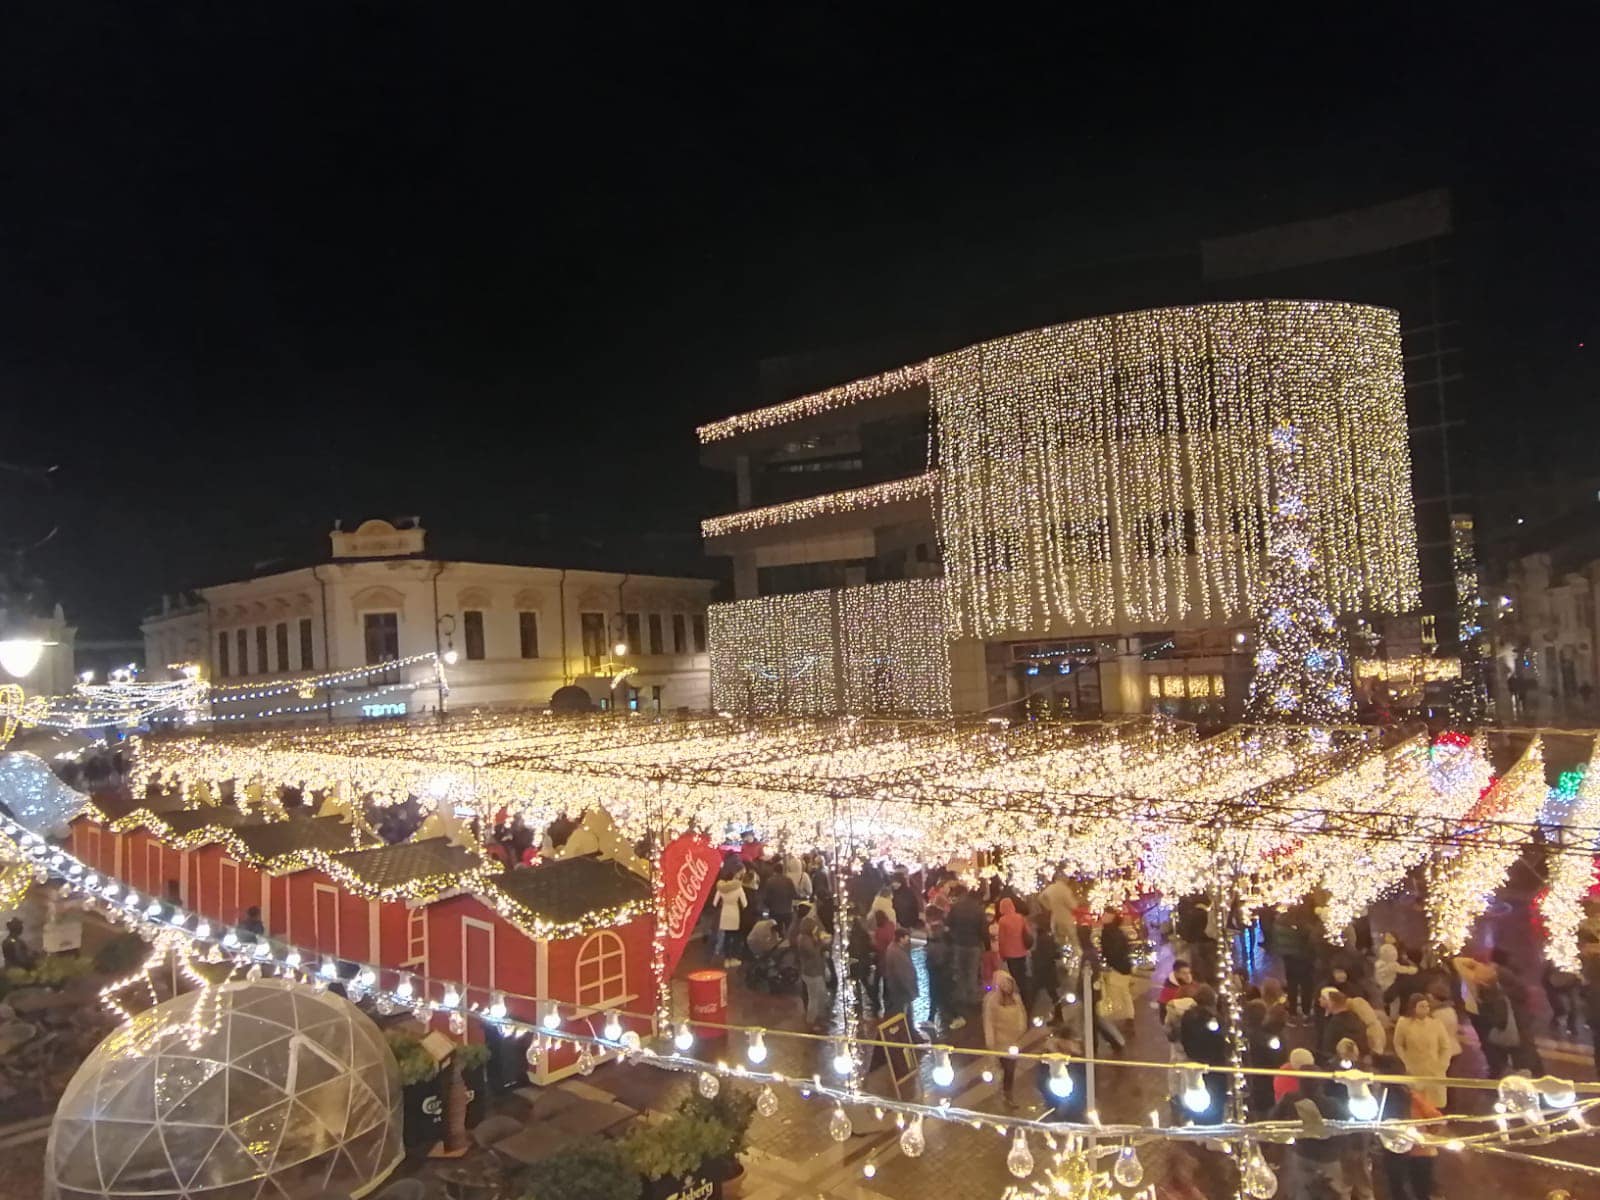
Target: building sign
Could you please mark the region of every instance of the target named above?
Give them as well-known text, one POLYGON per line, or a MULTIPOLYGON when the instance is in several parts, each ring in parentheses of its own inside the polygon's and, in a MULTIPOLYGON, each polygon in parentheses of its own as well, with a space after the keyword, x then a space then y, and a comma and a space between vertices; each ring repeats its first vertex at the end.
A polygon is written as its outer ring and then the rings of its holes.
POLYGON ((363 718, 380 718, 404 716, 408 713, 408 705, 404 702, 365 703, 360 707, 363 718))

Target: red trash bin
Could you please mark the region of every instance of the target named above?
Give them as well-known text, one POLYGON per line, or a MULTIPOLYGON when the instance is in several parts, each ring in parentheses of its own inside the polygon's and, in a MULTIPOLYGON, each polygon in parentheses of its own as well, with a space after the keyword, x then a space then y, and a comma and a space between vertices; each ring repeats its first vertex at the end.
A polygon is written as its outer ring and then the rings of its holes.
POLYGON ((697 1038, 704 1040, 724 1040, 727 1036, 727 1029, 704 1025, 700 1022, 708 1022, 715 1026, 725 1025, 727 1018, 727 974, 725 970, 709 968, 690 972, 687 977, 691 1028, 697 1038))

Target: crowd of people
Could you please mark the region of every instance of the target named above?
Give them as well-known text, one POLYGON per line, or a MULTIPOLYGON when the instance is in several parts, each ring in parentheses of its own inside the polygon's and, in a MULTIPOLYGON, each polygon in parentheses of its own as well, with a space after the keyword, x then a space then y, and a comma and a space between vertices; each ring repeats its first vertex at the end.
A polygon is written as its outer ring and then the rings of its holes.
MULTIPOLYGON (((1378 1089, 1384 1116, 1428 1119, 1454 1110, 1448 1077, 1470 1073, 1458 1057, 1475 1041, 1489 1075, 1545 1073, 1537 1038, 1544 1032, 1575 1034, 1580 1014, 1600 1027, 1600 902, 1589 901, 1579 935, 1583 974, 1546 970, 1541 981, 1551 1015, 1537 1013, 1530 984, 1502 947, 1435 961, 1362 919, 1334 938, 1324 926, 1320 896, 1248 924, 1195 896, 1180 901, 1160 928, 1173 953, 1150 992, 1170 1048, 1172 1107, 1176 1118, 1203 1124, 1230 1118, 1232 1022, 1220 973, 1236 962, 1254 966, 1229 980, 1238 1003, 1242 1064, 1253 1069, 1242 1097, 1248 1119, 1349 1119, 1351 1099, 1344 1085, 1301 1073, 1355 1070, 1415 1077, 1412 1085, 1378 1089), (1205 1066, 1203 1097, 1177 1063, 1205 1066)), ((1135 1024, 1134 975, 1147 930, 1142 913, 1089 914, 1075 881, 1062 873, 1038 893, 1021 895, 992 876, 978 881, 936 868, 922 873, 867 864, 836 890, 824 855, 771 855, 749 840, 727 859, 711 900, 714 953, 756 986, 800 992, 811 1030, 827 1031, 835 980, 834 938, 844 938, 844 972, 864 1011, 885 1020, 902 1014, 913 1035, 944 1041, 974 1021, 999 1065, 1003 1103, 1017 1105, 1017 1052, 1033 1027, 1041 1027, 1045 1050, 1083 1054, 1081 1021, 1063 1021, 1063 1001, 1074 991, 1092 993, 1094 1053, 1114 1056, 1135 1024), (913 939, 924 947, 921 973, 912 954, 913 939)), ((1374 1196, 1373 1179, 1381 1171, 1394 1200, 1427 1200, 1434 1195, 1429 1147, 1383 1146, 1368 1135, 1296 1139, 1285 1157, 1285 1197, 1374 1196)), ((1041 1063, 1035 1081, 1041 1098, 1064 1118, 1082 1119, 1050 1092, 1041 1063)))

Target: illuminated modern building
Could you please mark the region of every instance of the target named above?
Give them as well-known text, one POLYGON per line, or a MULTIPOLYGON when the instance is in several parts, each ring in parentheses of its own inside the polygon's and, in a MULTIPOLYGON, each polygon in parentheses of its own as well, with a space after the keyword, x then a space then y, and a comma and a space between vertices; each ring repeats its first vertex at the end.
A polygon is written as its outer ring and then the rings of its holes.
POLYGON ((426 556, 424 529, 414 521, 366 521, 353 531, 332 531, 330 561, 203 588, 143 622, 149 679, 171 678, 184 664, 195 664, 230 697, 213 715, 243 720, 261 712, 284 718, 395 716, 439 707, 542 706, 564 685, 578 685, 599 706, 655 711, 706 708, 709 698, 706 611, 713 583, 702 579, 443 560, 426 556), (435 653, 446 662, 447 694, 441 689, 433 664, 435 653), (309 680, 332 673, 347 675, 314 687, 309 680))
POLYGON ((708 553, 732 558, 736 600, 710 608, 713 704, 728 711, 859 712, 1031 711, 1088 716, 1156 709, 1217 722, 1237 716, 1245 695, 1266 530, 1268 433, 1281 421, 1295 425, 1320 593, 1341 614, 1403 612, 1418 605, 1418 572, 1398 321, 1394 311, 1346 303, 1273 300, 1151 310, 1083 320, 999 338, 700 427, 703 461, 735 473, 739 510, 702 523, 708 553))

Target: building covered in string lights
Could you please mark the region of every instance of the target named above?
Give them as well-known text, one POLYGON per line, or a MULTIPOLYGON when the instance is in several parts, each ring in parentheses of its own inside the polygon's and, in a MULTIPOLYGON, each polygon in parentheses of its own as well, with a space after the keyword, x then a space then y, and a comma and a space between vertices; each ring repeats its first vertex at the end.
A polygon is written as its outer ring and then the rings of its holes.
POLYGON ((978 712, 1018 708, 1077 717, 1156 710, 1218 722, 1240 715, 1250 672, 1250 624, 1259 602, 1269 513, 1268 434, 1281 421, 1298 430, 1297 472, 1308 513, 1314 587, 1336 613, 1400 613, 1418 606, 1419 584, 1398 319, 1394 311, 1349 303, 1275 300, 1210 304, 1099 317, 1003 337, 700 427, 704 461, 734 473, 739 510, 703 522, 707 552, 732 558, 736 600, 710 609, 713 704, 732 712, 978 712))
POLYGON ((543 706, 563 686, 574 685, 587 692, 596 707, 654 712, 706 708, 709 696, 706 609, 713 586, 711 580, 440 559, 427 554, 425 530, 413 520, 372 520, 330 533, 331 558, 322 563, 202 588, 143 622, 149 678, 173 678, 192 664, 215 686, 206 716, 225 720, 382 718, 446 707, 543 706))

